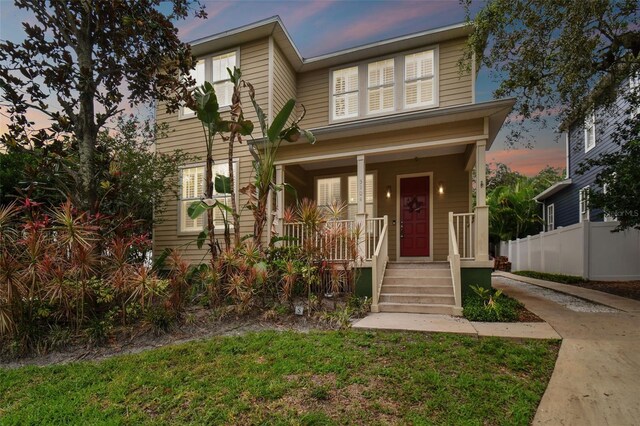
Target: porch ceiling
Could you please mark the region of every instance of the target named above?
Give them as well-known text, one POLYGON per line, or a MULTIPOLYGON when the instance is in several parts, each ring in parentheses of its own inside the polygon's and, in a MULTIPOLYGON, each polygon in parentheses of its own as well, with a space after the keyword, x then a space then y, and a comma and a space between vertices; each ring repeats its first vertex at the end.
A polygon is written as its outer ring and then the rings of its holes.
MULTIPOLYGON (((415 151, 387 153, 374 154, 366 155, 365 160, 366 164, 382 163, 387 162, 430 157, 464 153, 467 145, 457 145, 444 147, 419 150, 415 151)), ((356 157, 349 158, 340 158, 336 159, 312 162, 301 163, 297 164, 305 170, 317 170, 329 168, 352 166, 356 167, 356 157)))

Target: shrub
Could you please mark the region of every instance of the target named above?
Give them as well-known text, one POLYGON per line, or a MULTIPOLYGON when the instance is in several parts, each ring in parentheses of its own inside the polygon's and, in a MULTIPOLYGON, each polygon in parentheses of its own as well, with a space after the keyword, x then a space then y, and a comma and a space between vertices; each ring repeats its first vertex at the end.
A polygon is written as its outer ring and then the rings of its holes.
POLYGON ((466 298, 463 309, 463 314, 465 318, 471 321, 492 322, 511 322, 518 319, 518 310, 523 306, 520 302, 505 295, 499 290, 487 289, 477 286, 470 286, 474 293, 466 298))

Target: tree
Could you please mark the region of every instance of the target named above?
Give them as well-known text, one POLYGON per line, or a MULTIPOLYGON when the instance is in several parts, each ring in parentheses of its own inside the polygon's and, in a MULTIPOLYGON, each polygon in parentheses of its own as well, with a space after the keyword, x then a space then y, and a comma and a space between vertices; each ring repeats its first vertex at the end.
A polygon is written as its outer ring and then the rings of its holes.
MULTIPOLYGON (((492 70, 494 79, 500 81, 494 95, 498 97, 513 96, 517 98, 515 109, 517 114, 516 125, 508 137, 512 144, 522 136, 523 125, 528 121, 545 125, 549 116, 554 116, 565 125, 574 120, 582 118, 593 106, 596 99, 600 107, 610 105, 620 93, 621 81, 639 70, 640 38, 640 11, 637 0, 595 0, 585 1, 563 0, 490 0, 484 4, 472 21, 474 32, 470 38, 465 60, 469 60, 475 55, 479 64, 492 70)), ((470 20, 472 0, 463 0, 470 20)))
POLYGON ((489 208, 489 217, 490 239, 493 244, 517 238, 521 238, 538 233, 543 223, 539 206, 533 198, 549 186, 563 178, 559 170, 551 167, 544 168, 535 177, 528 177, 510 170, 505 164, 497 169, 503 183, 493 186, 487 193, 487 204, 489 208))
MULTIPOLYGON (((97 199, 97 183, 95 171, 95 151, 98 135, 108 121, 121 111, 121 103, 126 99, 133 105, 152 101, 165 102, 169 111, 175 111, 189 84, 193 83, 190 78, 180 79, 179 75, 187 75, 193 63, 189 46, 179 40, 174 22, 187 17, 194 4, 194 0, 147 0, 129 1, 123 0, 101 1, 75 0, 63 1, 15 0, 16 7, 32 11, 37 23, 23 22, 26 39, 19 44, 8 41, 0 41, 0 87, 3 92, 3 106, 11 116, 10 133, 3 137, 5 144, 11 146, 29 139, 30 124, 25 114, 30 109, 40 110, 53 121, 49 137, 54 138, 58 134, 71 134, 77 141, 79 157, 79 180, 84 209, 95 210, 97 199), (58 111, 49 104, 53 101, 59 105, 58 111)), ((207 17, 201 6, 195 14, 199 17, 207 17)))

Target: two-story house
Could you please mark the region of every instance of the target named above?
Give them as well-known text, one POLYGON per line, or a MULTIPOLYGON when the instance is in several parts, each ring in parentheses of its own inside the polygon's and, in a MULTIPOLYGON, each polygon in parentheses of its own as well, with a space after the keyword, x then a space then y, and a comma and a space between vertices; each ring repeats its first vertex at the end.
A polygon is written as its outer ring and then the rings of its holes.
MULTIPOLYGON (((348 204, 346 219, 365 231, 358 245, 361 273, 357 291, 373 296, 372 310, 416 312, 460 313, 463 285, 490 283, 491 264, 488 254, 488 212, 485 201, 485 157, 515 100, 509 99, 478 103, 475 98, 475 62, 463 70, 459 65, 471 27, 461 24, 394 38, 311 58, 303 58, 278 17, 269 19, 192 42, 192 50, 198 60, 194 73, 197 82, 212 81, 222 105, 230 104, 230 85, 225 69, 235 65, 242 69, 243 77, 254 85, 258 99, 270 121, 287 100, 293 97, 307 109, 302 125, 318 137, 315 146, 302 142, 280 145, 276 165, 276 180, 294 185, 299 197, 312 198, 321 206, 339 200, 348 204), (473 168, 477 169, 477 180, 472 182, 473 168), (476 206, 471 205, 474 191, 476 206)), ((203 196, 204 162, 196 162, 181 169, 181 199, 172 201, 154 231, 154 249, 157 254, 165 248, 180 248, 192 262, 200 262, 205 252, 192 243, 204 224, 185 215, 188 205, 203 196)), ((160 153, 180 148, 204 159, 205 150, 200 123, 189 109, 168 115, 160 104, 156 120, 168 123, 172 131, 156 145, 160 153)), ((268 227, 280 235, 296 231, 283 223, 282 213, 292 200, 282 192, 275 194, 273 218, 268 227)), ((244 145, 236 148, 237 189, 250 182, 253 158, 244 145)), ((220 142, 215 146, 216 173, 227 173, 227 146, 220 142)), ((253 233, 253 216, 245 209, 240 219, 241 235, 253 233)), ((250 107, 245 107, 249 119, 258 122, 250 107)), ((247 201, 239 195, 240 206, 247 201)), ((242 103, 251 106, 247 96, 242 103)))
MULTIPOLYGON (((537 195, 534 199, 542 205, 545 231, 551 231, 560 227, 564 227, 585 221, 612 221, 616 219, 605 215, 602 210, 590 208, 588 200, 589 189, 606 191, 606 188, 596 188, 596 176, 602 171, 602 167, 592 167, 582 174, 577 173, 583 162, 589 159, 596 159, 603 154, 619 151, 620 147, 614 140, 613 135, 621 122, 627 118, 629 113, 637 114, 637 111, 629 111, 629 105, 624 96, 620 95, 611 107, 606 109, 597 108, 582 121, 575 121, 564 123, 562 127, 566 130, 564 134, 566 150, 566 172, 565 179, 553 185, 537 195)), ((637 90, 640 85, 639 77, 633 77, 625 80, 622 84, 621 92, 637 90)))

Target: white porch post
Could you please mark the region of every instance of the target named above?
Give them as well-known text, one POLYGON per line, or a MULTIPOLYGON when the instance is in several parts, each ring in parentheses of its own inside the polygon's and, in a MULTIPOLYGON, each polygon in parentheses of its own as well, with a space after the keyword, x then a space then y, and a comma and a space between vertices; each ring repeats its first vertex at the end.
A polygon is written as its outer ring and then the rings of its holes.
MULTIPOLYGON (((276 206, 275 225, 275 229, 278 236, 283 236, 283 223, 284 201, 284 188, 276 193, 276 206)), ((282 185, 284 182, 284 165, 275 165, 275 175, 276 185, 282 185)))
POLYGON ((489 261, 488 250, 488 244, 489 240, 488 229, 488 208, 486 204, 486 140, 481 140, 476 142, 476 148, 475 152, 476 156, 476 207, 475 211, 476 235, 475 260, 480 261, 489 261))
POLYGON ((356 226, 360 230, 357 247, 358 258, 362 260, 366 259, 366 181, 366 174, 365 155, 357 155, 357 203, 356 226))

